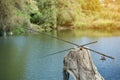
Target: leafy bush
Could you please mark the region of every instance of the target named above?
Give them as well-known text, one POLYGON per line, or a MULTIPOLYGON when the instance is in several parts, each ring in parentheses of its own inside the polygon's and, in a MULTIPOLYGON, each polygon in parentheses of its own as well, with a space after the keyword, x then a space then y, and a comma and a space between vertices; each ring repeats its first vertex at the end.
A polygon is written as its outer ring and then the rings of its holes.
POLYGON ((40 25, 44 23, 44 19, 42 14, 39 12, 37 13, 35 13, 31 14, 31 16, 30 20, 32 23, 40 25))

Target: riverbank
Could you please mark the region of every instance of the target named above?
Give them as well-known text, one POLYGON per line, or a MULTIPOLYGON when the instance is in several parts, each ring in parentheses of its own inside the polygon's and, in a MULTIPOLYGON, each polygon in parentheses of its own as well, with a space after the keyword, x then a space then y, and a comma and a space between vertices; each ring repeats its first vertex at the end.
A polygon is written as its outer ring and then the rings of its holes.
POLYGON ((114 32, 103 31, 89 30, 85 30, 76 29, 72 30, 64 30, 57 32, 59 37, 63 36, 65 36, 61 38, 66 38, 70 36, 75 37, 107 37, 116 36, 120 36, 120 34, 119 30, 114 31, 114 32))
POLYGON ((112 1, 101 3, 101 2, 97 0, 89 1, 86 2, 83 0, 80 1, 78 0, 71 1, 67 0, 63 2, 62 0, 58 0, 58 1, 53 0, 49 1, 49 0, 42 1, 38 0, 39 1, 29 0, 15 1, 9 0, 11 1, 6 1, 2 0, 0 11, 1 12, 0 21, 0 34, 6 33, 13 32, 14 35, 19 35, 27 33, 26 27, 29 27, 37 31, 43 31, 47 32, 55 30, 58 31, 66 30, 68 29, 73 30, 78 29, 85 32, 93 31, 94 32, 100 32, 101 35, 103 32, 107 32, 111 34, 117 33, 119 29, 120 31, 120 13, 119 15, 120 10, 119 1, 112 1))

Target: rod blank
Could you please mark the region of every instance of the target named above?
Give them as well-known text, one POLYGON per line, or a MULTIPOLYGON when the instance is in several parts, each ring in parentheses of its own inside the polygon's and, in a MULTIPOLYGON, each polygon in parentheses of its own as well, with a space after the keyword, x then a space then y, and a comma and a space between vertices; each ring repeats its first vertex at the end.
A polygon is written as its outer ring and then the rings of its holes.
MULTIPOLYGON (((78 47, 82 47, 96 53, 103 56, 107 57, 111 59, 116 59, 111 56, 109 56, 105 54, 99 52, 91 49, 89 48, 83 47, 86 45, 88 45, 93 43, 95 42, 88 43, 83 45, 79 45, 69 41, 65 40, 62 39, 48 34, 46 34, 42 32, 41 32, 28 28, 25 29, 30 30, 36 32, 37 32, 46 36, 57 39, 58 40, 71 44, 72 44, 78 47)), ((71 48, 64 50, 56 52, 57 53, 49 54, 52 55, 66 51, 71 50, 69 49, 73 49, 74 48, 71 48)))
MULTIPOLYGON (((53 55, 64 52, 75 48, 70 48, 68 49, 67 49, 53 53, 48 55, 44 56, 45 57, 53 55)), ((78 46, 79 47, 81 47, 92 44, 98 42, 96 41, 88 43, 78 46)))

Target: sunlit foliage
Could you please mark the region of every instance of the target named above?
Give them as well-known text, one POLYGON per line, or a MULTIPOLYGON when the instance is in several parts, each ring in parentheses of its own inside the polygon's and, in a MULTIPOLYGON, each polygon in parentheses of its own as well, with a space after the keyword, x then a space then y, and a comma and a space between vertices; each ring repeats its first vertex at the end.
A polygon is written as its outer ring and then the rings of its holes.
POLYGON ((117 30, 119 28, 120 14, 119 15, 120 9, 120 1, 118 0, 0 0, 0 29, 3 30, 9 31, 13 30, 15 33, 24 32, 24 27, 30 27, 34 28, 33 24, 34 25, 37 25, 37 28, 42 29, 40 28, 47 30, 47 29, 50 30, 56 29, 59 27, 70 29, 76 28, 83 29, 100 29, 105 29, 112 30, 113 26, 116 26, 117 30), (109 26, 111 27, 108 27, 109 26))

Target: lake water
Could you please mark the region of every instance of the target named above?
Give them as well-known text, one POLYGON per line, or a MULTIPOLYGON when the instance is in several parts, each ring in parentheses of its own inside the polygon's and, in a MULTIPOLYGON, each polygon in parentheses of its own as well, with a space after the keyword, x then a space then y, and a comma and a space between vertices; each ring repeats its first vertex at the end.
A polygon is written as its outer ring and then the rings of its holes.
MULTIPOLYGON (((73 47, 75 46, 70 44, 51 38, 46 36, 40 35, 27 35, 25 36, 14 36, 8 37, 5 39, 1 37, 0 38, 0 80, 62 80, 62 74, 63 62, 63 58, 68 52, 69 51, 42 58, 45 56, 53 53, 55 52, 73 47)), ((98 41, 99 42, 88 46, 87 47, 106 54, 115 57, 115 60, 108 59, 105 61, 98 60, 100 59, 100 55, 91 52, 93 60, 98 69, 101 74, 105 79, 106 80, 120 80, 120 38, 119 36, 109 37, 95 37, 81 36, 77 36, 74 34, 66 32, 62 32, 58 33, 51 33, 51 35, 58 36, 66 40, 73 42, 77 44, 83 44, 94 41, 98 41)))

